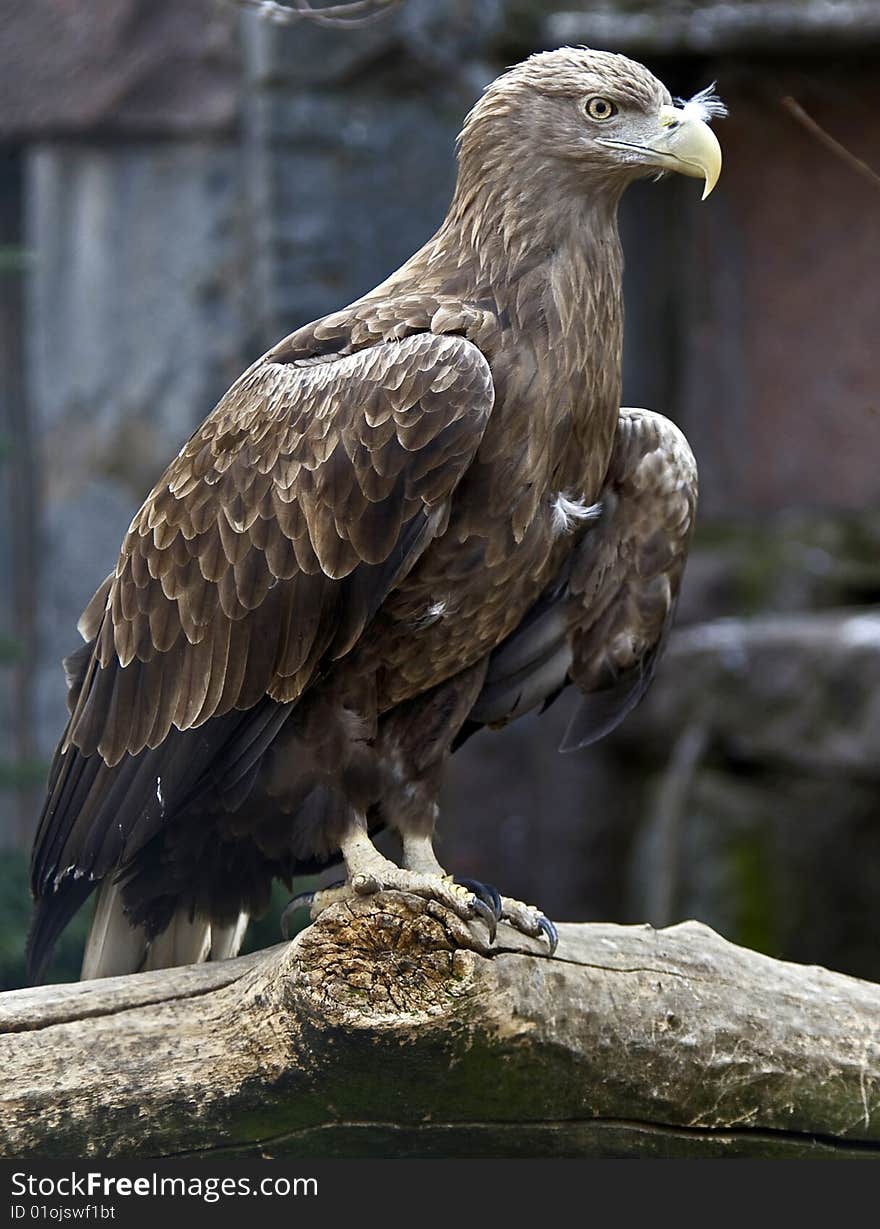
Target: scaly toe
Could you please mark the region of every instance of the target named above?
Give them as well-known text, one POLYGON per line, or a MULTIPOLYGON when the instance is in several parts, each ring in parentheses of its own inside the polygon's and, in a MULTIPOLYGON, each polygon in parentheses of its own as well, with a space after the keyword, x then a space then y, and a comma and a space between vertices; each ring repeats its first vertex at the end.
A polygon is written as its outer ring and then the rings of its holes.
POLYGON ((341 882, 320 890, 301 893, 289 902, 282 913, 281 924, 283 937, 289 940, 290 918, 297 909, 308 907, 312 922, 330 905, 351 900, 353 897, 373 895, 384 890, 408 892, 426 899, 436 901, 463 921, 481 920, 487 928, 490 942, 494 940, 501 908, 501 899, 494 890, 477 883, 458 883, 450 877, 407 871, 389 864, 388 868, 356 872, 348 882, 341 882))
POLYGON ((439 903, 467 923, 477 918, 483 921, 488 930, 490 942, 494 940, 497 927, 497 914, 492 904, 487 902, 471 889, 469 884, 463 884, 449 876, 420 873, 395 868, 388 876, 387 882, 383 881, 382 888, 409 892, 439 903))
POLYGON ((531 938, 546 937, 550 955, 554 953, 558 945, 559 938, 556 926, 537 908, 516 900, 504 897, 502 901, 501 920, 519 932, 531 938))
POLYGON ((355 874, 350 881, 350 886, 354 893, 361 896, 372 895, 380 891, 382 885, 378 879, 373 874, 355 874))
POLYGON ((483 921, 489 932, 490 942, 494 939, 497 926, 497 918, 493 909, 467 886, 449 876, 438 878, 431 876, 420 876, 424 881, 424 887, 413 889, 419 894, 435 899, 443 904, 465 922, 478 918, 483 921))

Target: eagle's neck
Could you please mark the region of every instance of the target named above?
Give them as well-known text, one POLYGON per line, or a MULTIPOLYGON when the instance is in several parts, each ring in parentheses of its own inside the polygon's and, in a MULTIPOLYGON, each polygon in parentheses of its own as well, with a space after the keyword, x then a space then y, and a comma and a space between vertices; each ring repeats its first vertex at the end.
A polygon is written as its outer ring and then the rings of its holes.
POLYGON ((622 184, 591 178, 580 167, 562 168, 537 161, 532 174, 473 174, 463 166, 448 213, 434 243, 442 249, 455 250, 462 262, 473 261, 497 283, 516 276, 523 266, 532 267, 553 253, 565 250, 581 251, 595 244, 617 243, 617 212, 622 184))
POLYGON ((428 247, 428 265, 447 272, 449 287, 462 296, 494 300, 510 326, 536 340, 542 336, 560 359, 569 350, 573 365, 582 362, 585 345, 619 370, 622 327, 622 257, 616 218, 621 186, 584 177, 582 168, 544 167, 538 162, 533 175, 471 174, 464 165, 446 220, 428 247))
MULTIPOLYGON (((623 263, 617 224, 619 193, 606 183, 586 184, 572 175, 572 182, 560 182, 549 175, 461 178, 448 217, 433 241, 430 261, 448 271, 448 286, 456 295, 494 304, 503 326, 498 339, 503 351, 521 360, 524 352, 532 355, 541 375, 541 395, 570 416, 576 452, 610 450, 620 402, 623 323, 622 282, 623 263)), ((502 353, 499 376, 504 379, 502 353)))

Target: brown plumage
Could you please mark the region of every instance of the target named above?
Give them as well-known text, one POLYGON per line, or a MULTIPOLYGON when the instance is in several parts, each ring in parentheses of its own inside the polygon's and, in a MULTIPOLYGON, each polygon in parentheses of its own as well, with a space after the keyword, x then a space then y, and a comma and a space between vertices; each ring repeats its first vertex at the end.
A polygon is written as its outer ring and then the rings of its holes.
MULTIPOLYGON (((705 95, 676 111, 665 88, 642 66, 607 53, 565 49, 533 57, 493 83, 464 124, 457 191, 439 232, 387 281, 352 305, 295 331, 244 373, 171 463, 132 522, 117 564, 79 621, 86 645, 67 661, 71 717, 54 761, 33 855, 32 971, 38 976, 59 932, 97 884, 103 885, 83 973, 92 976, 231 954, 240 940, 243 918, 265 907, 273 877, 287 879, 345 858, 351 892, 403 885, 437 897, 468 917, 486 906, 443 876, 430 847, 441 767, 453 746, 482 725, 499 725, 549 702, 570 681, 585 693, 568 742, 580 746, 611 729, 642 693, 671 618, 693 518, 697 476, 687 442, 667 420, 643 410, 620 410, 621 268, 615 209, 630 180, 666 168, 717 178, 705 95), (379 857, 367 835, 385 825, 403 837, 403 869, 379 857)), ((533 933, 548 929, 541 916, 505 901, 505 916, 533 933)))

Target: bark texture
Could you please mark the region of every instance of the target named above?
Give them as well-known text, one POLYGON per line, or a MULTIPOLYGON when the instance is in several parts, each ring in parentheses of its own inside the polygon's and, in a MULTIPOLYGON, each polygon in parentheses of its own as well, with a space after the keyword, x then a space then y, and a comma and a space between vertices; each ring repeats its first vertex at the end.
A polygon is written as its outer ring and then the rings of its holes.
POLYGON ((4 1156, 520 1157, 639 1156, 880 1157, 880 987, 818 968, 786 964, 732 945, 698 922, 658 930, 605 924, 563 925, 555 958, 502 927, 495 947, 486 950, 482 936, 433 904, 402 894, 390 893, 331 909, 292 943, 224 963, 11 993, 0 996, 0 1129, 4 1156))

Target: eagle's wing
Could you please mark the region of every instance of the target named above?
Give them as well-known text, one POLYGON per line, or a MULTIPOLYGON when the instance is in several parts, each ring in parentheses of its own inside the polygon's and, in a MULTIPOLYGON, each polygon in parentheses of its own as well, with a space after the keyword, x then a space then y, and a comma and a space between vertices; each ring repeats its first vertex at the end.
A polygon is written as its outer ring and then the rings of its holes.
POLYGON ((644 409, 623 409, 620 416, 615 445, 601 499, 602 515, 585 530, 556 585, 541 598, 520 625, 492 655, 483 690, 470 716, 469 733, 478 725, 501 724, 552 700, 566 684, 573 681, 584 695, 561 746, 565 751, 593 743, 616 727, 644 695, 671 624, 695 516, 697 493, 697 467, 684 435, 668 419, 644 409))
POLYGON ((574 749, 599 739, 621 722, 642 697, 649 684, 672 622, 694 523, 698 490, 696 462, 684 436, 672 422, 647 410, 622 410, 607 486, 607 512, 594 539, 588 535, 573 568, 570 590, 580 609, 572 633, 572 680, 584 695, 563 742, 563 749, 574 749))
POLYGON ((495 398, 491 372, 480 350, 460 336, 423 334, 372 346, 349 355, 284 363, 261 360, 240 378, 183 448, 132 521, 114 572, 82 616, 81 631, 92 641, 69 662, 71 717, 51 770, 48 795, 34 847, 31 887, 38 898, 69 887, 69 916, 97 881, 144 844, 218 756, 243 766, 267 745, 321 663, 348 653, 382 602, 445 523, 452 493, 476 453, 495 398), (177 731, 199 730, 184 741, 177 731))

